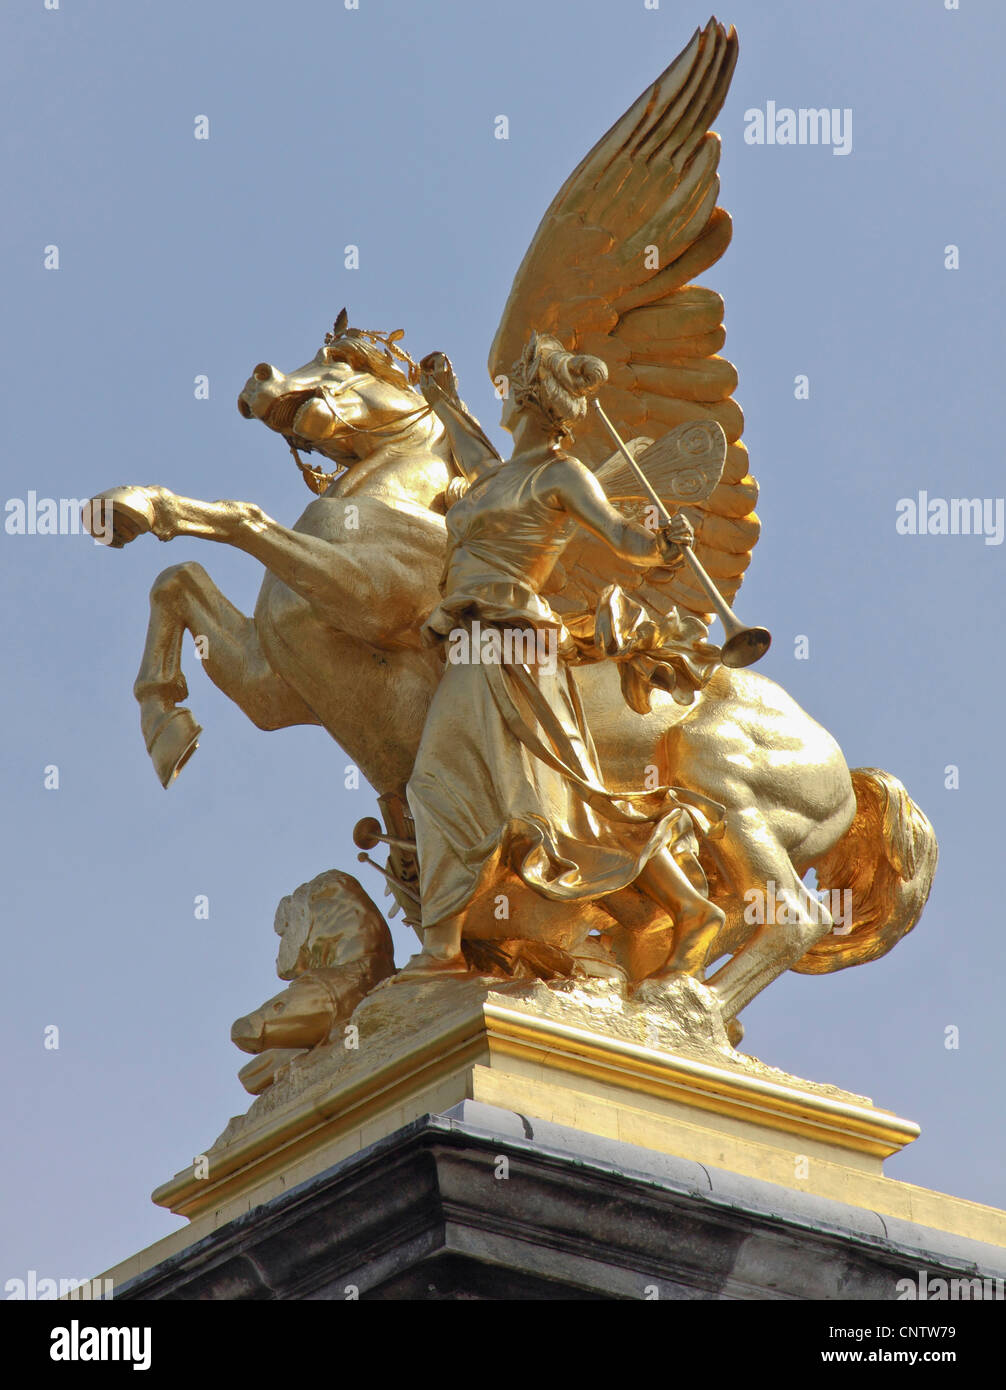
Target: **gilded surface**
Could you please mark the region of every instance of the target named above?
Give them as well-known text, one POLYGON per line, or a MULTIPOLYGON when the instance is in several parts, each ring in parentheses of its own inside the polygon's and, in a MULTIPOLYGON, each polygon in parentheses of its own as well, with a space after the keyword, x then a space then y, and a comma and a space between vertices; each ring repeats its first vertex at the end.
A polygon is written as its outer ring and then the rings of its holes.
MULTIPOLYGON (((733 366, 723 358, 723 300, 693 280, 714 266, 730 240, 730 218, 717 204, 719 139, 711 131, 736 63, 737 37, 713 20, 586 156, 553 200, 518 271, 489 355, 513 452, 503 460, 462 401, 449 359, 438 351, 414 362, 394 335, 352 328, 344 310, 312 361, 288 374, 261 362, 239 395, 239 411, 283 437, 314 497, 291 529, 243 501, 201 502, 152 485, 113 488, 94 503, 111 507, 116 547, 143 535, 199 537, 245 550, 267 569, 253 618, 241 614, 194 562, 164 570, 152 589, 150 627, 135 690, 146 748, 167 787, 198 745, 179 656, 185 630, 208 637, 204 670, 261 729, 320 724, 376 789, 383 820, 360 822, 358 848, 389 851, 382 870, 422 949, 392 980, 389 944, 366 909, 343 932, 306 921, 301 936, 316 943, 283 993, 235 1025, 235 1041, 260 1058, 244 1082, 262 1092, 292 1058, 328 1043, 372 989, 449 990, 476 976, 590 985, 615 1000, 677 998, 686 980, 701 991, 706 1026, 737 1042, 739 1011, 786 969, 822 974, 882 956, 919 920, 936 864, 933 828, 895 777, 876 769, 849 770, 838 746, 779 686, 745 666, 764 651, 769 634, 741 623, 731 610, 759 532, 733 366), (713 614, 725 625, 720 646, 709 635, 713 614), (804 885, 812 868, 824 893, 804 885)), ((360 905, 354 879, 326 885, 360 905)))

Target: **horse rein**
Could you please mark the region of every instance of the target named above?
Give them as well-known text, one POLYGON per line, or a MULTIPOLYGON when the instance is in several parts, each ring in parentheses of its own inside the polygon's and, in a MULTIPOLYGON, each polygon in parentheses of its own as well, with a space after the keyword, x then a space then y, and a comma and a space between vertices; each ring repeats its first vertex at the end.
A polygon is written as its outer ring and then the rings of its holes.
MULTIPOLYGON (((334 402, 332 389, 323 383, 319 384, 308 398, 322 399, 337 422, 347 431, 360 434, 393 437, 404 433, 432 412, 433 407, 427 404, 407 412, 388 423, 371 427, 353 426, 342 417, 334 402)), ((352 466, 347 464, 327 473, 303 462, 290 436, 284 436, 296 463, 308 487, 319 496, 326 491, 338 477, 352 466)))

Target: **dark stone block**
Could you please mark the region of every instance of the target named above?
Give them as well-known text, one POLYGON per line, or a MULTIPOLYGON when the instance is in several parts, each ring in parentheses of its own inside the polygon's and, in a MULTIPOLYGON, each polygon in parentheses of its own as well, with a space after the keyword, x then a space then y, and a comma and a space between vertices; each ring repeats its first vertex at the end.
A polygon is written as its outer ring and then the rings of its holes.
POLYGON ((446 1116, 426 1116, 231 1223, 132 1280, 116 1292, 119 1300, 343 1300, 355 1295, 369 1300, 736 1299, 893 1300, 897 1281, 926 1270, 930 1277, 1003 1276, 1006 1251, 701 1165, 466 1102, 446 1116))

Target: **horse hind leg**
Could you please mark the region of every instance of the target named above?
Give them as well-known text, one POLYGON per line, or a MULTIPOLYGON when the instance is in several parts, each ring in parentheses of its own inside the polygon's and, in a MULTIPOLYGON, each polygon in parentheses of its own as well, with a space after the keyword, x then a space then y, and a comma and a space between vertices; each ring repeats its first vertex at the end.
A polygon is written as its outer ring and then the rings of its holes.
POLYGON ((737 829, 717 846, 717 859, 721 861, 733 893, 745 904, 744 921, 750 925, 748 937, 728 962, 706 980, 721 1000, 724 1019, 732 1019, 767 986, 831 931, 835 923, 823 903, 807 889, 788 854, 763 825, 747 827, 749 834, 737 834, 737 829))
POLYGON ((240 612, 220 591, 200 564, 190 561, 164 570, 155 580, 150 593, 150 617, 144 651, 133 692, 139 704, 144 741, 162 785, 167 788, 195 751, 201 729, 188 709, 179 704, 189 693, 181 667, 181 649, 185 630, 194 635, 205 672, 219 689, 236 703, 259 728, 270 729, 320 722, 309 708, 270 666, 262 650, 254 621, 240 612))

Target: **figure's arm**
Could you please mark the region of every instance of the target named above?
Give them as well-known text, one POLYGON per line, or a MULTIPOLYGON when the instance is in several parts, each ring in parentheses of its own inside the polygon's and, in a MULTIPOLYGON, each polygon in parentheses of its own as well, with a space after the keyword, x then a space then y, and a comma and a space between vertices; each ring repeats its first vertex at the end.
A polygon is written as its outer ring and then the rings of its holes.
POLYGON ((683 548, 691 544, 693 537, 692 528, 685 517, 675 516, 668 527, 658 531, 652 531, 627 519, 611 504, 594 474, 580 460, 564 455, 554 461, 543 476, 543 501, 565 510, 590 532, 603 541, 618 555, 637 564, 677 569, 683 561, 683 548))
POLYGON ((461 475, 469 485, 500 464, 501 460, 497 452, 482 430, 478 422, 460 399, 456 377, 448 358, 440 352, 433 352, 420 361, 419 389, 442 423, 449 439, 453 458, 461 475))

